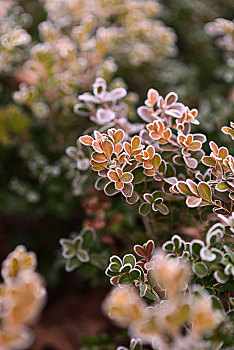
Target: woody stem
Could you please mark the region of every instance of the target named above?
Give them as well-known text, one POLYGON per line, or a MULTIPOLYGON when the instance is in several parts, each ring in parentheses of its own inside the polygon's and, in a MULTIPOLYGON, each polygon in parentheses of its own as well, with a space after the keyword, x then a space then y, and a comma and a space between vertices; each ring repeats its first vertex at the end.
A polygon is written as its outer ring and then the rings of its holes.
POLYGON ((148 237, 153 239, 155 238, 154 233, 151 226, 150 220, 148 216, 142 216, 142 220, 145 227, 146 232, 148 236, 148 237))

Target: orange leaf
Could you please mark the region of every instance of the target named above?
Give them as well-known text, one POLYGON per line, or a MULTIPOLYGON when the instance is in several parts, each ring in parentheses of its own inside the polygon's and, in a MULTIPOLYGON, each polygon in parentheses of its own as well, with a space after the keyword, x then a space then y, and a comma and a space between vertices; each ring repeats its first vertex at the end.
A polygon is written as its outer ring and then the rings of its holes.
POLYGON ((188 149, 194 151, 201 149, 202 145, 203 144, 199 141, 194 141, 189 145, 188 149))
POLYGON ((119 181, 115 183, 115 187, 118 191, 119 190, 123 189, 124 185, 122 181, 119 181))
POLYGON ((150 89, 147 94, 147 100, 145 100, 145 104, 150 107, 153 107, 155 103, 156 103, 159 96, 159 92, 158 94, 157 90, 153 89, 150 89))
POLYGON ((131 148, 130 144, 127 142, 124 143, 124 148, 126 152, 126 153, 130 155, 132 151, 131 148))
POLYGON ((168 128, 164 131, 163 135, 164 139, 168 140, 169 139, 170 139, 172 133, 171 132, 170 128, 168 128))
POLYGON ((79 140, 83 145, 90 146, 92 145, 93 139, 91 136, 87 135, 83 136, 82 135, 79 139, 79 140))
POLYGON ((119 144, 115 144, 114 147, 114 152, 118 154, 122 151, 123 147, 121 143, 117 143, 119 144))
POLYGON ((116 144, 122 141, 124 137, 124 131, 122 129, 118 129, 115 133, 114 135, 114 139, 115 143, 116 144))
POLYGON ((218 153, 218 147, 215 142, 211 141, 209 144, 211 150, 216 154, 218 153))
POLYGON ((219 158, 220 158, 224 159, 229 153, 226 147, 221 147, 218 152, 218 154, 219 158))
POLYGON ((106 158, 104 154, 100 154, 100 153, 95 152, 92 154, 92 158, 95 162, 100 163, 106 162, 106 158))
POLYGON ((102 145, 102 148, 105 155, 107 159, 110 159, 113 153, 113 145, 111 141, 107 140, 105 140, 102 145))
POLYGON ((155 152, 155 151, 154 147, 150 145, 150 146, 147 147, 147 150, 146 150, 151 160, 154 156, 155 152))
POLYGON ((133 150, 137 149, 140 145, 141 141, 139 136, 134 136, 132 140, 131 141, 132 150, 133 150))
POLYGON ((119 178, 117 174, 114 170, 110 170, 109 172, 108 170, 107 176, 108 174, 108 178, 112 181, 116 182, 119 181, 119 178))

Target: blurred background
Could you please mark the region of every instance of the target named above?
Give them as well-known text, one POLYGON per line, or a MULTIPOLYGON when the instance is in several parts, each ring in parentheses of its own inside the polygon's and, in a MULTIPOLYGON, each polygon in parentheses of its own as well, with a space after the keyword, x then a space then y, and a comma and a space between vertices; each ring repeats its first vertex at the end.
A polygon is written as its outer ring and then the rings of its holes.
MULTIPOLYGON (((115 329, 102 315, 100 305, 109 288, 109 284, 104 272, 110 254, 129 249, 135 241, 144 242, 144 228, 135 212, 123 201, 107 198, 100 192, 93 189, 94 177, 87 169, 86 155, 78 148, 74 156, 66 153, 67 146, 77 147, 76 139, 86 131, 95 127, 92 121, 75 113, 74 107, 78 102, 78 95, 91 90, 96 77, 102 77, 107 81, 109 88, 124 87, 129 91, 121 106, 131 122, 140 122, 135 111, 144 101, 148 89, 152 87, 158 90, 162 96, 173 90, 179 95, 179 100, 190 107, 199 109, 199 124, 195 131, 204 133, 219 145, 228 146, 229 139, 216 131, 234 120, 234 38, 234 8, 232 0, 166 0, 162 1, 138 0, 0 0, 0 256, 1 262, 16 245, 21 244, 37 253, 39 264, 39 270, 46 282, 48 291, 48 301, 40 321, 35 327, 36 340, 31 349, 38 350, 114 349, 111 343, 120 344, 128 342, 126 332, 115 329), (65 271, 59 239, 88 226, 94 228, 98 234, 95 263, 81 265, 72 273, 65 271)), ((177 219, 174 223, 164 221, 160 235, 175 234, 188 224, 174 212, 177 219)), ((197 233, 194 229, 191 234, 196 237, 197 233)))

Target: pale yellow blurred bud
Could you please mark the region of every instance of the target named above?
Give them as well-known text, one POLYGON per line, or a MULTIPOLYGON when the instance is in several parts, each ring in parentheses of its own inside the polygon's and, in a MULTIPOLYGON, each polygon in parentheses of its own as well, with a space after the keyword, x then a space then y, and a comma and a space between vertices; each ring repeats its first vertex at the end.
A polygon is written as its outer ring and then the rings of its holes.
POLYGON ((172 298, 178 295, 181 291, 181 290, 185 288, 189 278, 189 270, 188 266, 184 263, 182 263, 175 259, 168 259, 165 254, 161 252, 157 252, 153 257, 151 261, 153 262, 153 273, 156 281, 162 289, 166 291, 168 299, 172 298))
POLYGON ((37 260, 34 252, 27 252, 25 247, 21 245, 16 247, 14 251, 10 253, 4 261, 2 265, 2 269, 1 271, 3 279, 6 280, 14 278, 21 272, 25 270, 34 271, 36 267, 37 263, 37 260))
POLYGON ((4 298, 9 308, 9 312, 6 316, 7 323, 13 326, 20 324, 31 324, 36 320, 44 305, 46 297, 46 292, 41 278, 38 274, 33 272, 24 271, 13 281, 15 282, 6 283, 5 288, 4 294, 4 298))
POLYGON ((118 287, 113 290, 105 300, 103 304, 103 309, 106 315, 113 319, 119 325, 124 327, 130 324, 130 323, 139 322, 143 317, 146 307, 144 303, 141 299, 131 287, 126 287, 122 288, 118 287))
POLYGON ((209 295, 204 293, 201 296, 197 297, 192 297, 191 300, 190 304, 191 310, 191 320, 192 326, 191 337, 194 338, 198 337, 204 333, 205 332, 211 330, 217 326, 221 321, 222 319, 222 315, 220 311, 216 310, 213 309, 211 299, 209 295))

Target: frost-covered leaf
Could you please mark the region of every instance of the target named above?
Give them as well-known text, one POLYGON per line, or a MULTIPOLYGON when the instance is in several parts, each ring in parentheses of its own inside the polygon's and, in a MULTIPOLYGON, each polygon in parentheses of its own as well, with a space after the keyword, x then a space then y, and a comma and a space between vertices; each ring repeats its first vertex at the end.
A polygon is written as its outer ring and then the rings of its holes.
POLYGON ((140 276, 140 271, 137 269, 132 269, 129 273, 130 279, 134 281, 135 280, 139 278, 140 276))
POLYGON ((153 269, 149 269, 151 270, 148 270, 147 277, 147 279, 151 288, 153 288, 155 286, 156 282, 155 274, 153 269))
POLYGON ((204 246, 204 245, 203 241, 199 240, 195 240, 197 239, 193 240, 192 240, 190 244, 190 251, 192 255, 193 256, 195 257, 200 256, 200 252, 201 250, 204 246))
POLYGON ((90 146, 92 145, 93 139, 91 136, 87 135, 83 136, 82 135, 79 139, 79 140, 83 145, 90 146))
POLYGON ((160 204, 154 203, 152 207, 152 208, 155 212, 157 210, 163 215, 168 215, 169 211, 168 207, 163 203, 158 203, 160 204))
POLYGON ((142 297, 145 296, 147 289, 147 285, 143 283, 142 283, 139 288, 140 292, 140 296, 142 297))
POLYGON ((223 271, 217 270, 214 272, 214 276, 217 282, 223 284, 227 282, 229 278, 229 277, 225 275, 223 271))
POLYGON ((129 264, 133 267, 131 268, 134 268, 136 264, 136 259, 134 255, 130 254, 126 254, 123 258, 123 262, 124 266, 125 264, 129 264))
POLYGON ((113 182, 109 182, 104 188, 104 191, 106 195, 111 196, 115 195, 115 194, 119 193, 119 190, 116 189, 113 182))
POLYGON ((151 206, 150 204, 145 202, 146 203, 142 203, 139 208, 139 214, 143 216, 145 216, 149 214, 151 210, 151 206))
POLYGON ((197 262, 193 264, 192 267, 193 272, 200 278, 202 278, 208 275, 209 269, 208 271, 208 266, 203 262, 197 262))
POLYGON ((120 285, 123 284, 127 284, 131 283, 130 277, 129 274, 124 274, 126 275, 121 276, 118 281, 118 282, 120 285))
POLYGON ((216 188, 216 190, 223 192, 227 191, 229 189, 229 185, 224 181, 222 181, 218 183, 215 188, 216 188))
POLYGON ((108 178, 98 178, 95 183, 95 188, 100 191, 100 190, 104 190, 105 186, 110 182, 108 178))
POLYGON ((208 184, 204 182, 200 182, 197 187, 198 192, 201 197, 206 201, 210 201, 212 200, 211 195, 212 195, 211 193, 211 189, 208 184))
POLYGON ((202 201, 202 198, 194 197, 189 197, 186 199, 186 203, 188 207, 193 208, 198 207, 202 201))
POLYGON ((191 195, 193 194, 190 189, 186 182, 182 181, 178 181, 176 184, 176 186, 179 192, 186 195, 191 195))
POLYGON ((79 261, 77 258, 78 257, 73 257, 73 258, 66 260, 65 270, 68 272, 72 272, 74 270, 78 267, 79 267, 81 263, 79 261))
POLYGON ((202 247, 200 251, 200 255, 202 260, 208 261, 210 262, 215 260, 216 258, 216 254, 212 252, 209 248, 205 247, 202 247))
POLYGON ((76 254, 77 257, 79 261, 82 261, 80 262, 84 263, 89 261, 89 255, 87 251, 83 249, 79 249, 76 254))
POLYGON ((84 249, 91 248, 95 242, 96 240, 96 231, 91 227, 87 227, 83 229, 80 234, 83 238, 82 248, 84 249))
POLYGON ((126 197, 131 197, 133 193, 133 188, 134 188, 132 184, 130 183, 124 183, 124 186, 122 190, 122 194, 126 197))

